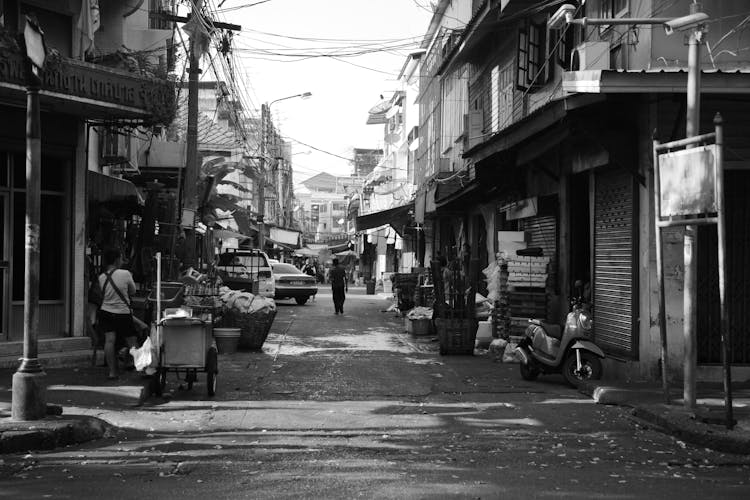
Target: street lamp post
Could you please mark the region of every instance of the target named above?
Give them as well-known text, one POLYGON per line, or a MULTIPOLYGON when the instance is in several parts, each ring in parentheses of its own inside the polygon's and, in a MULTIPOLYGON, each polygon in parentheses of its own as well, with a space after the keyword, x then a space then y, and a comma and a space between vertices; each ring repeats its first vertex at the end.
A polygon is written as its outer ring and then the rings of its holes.
POLYGON ((261 251, 264 249, 265 239, 264 232, 265 202, 266 151, 267 135, 269 131, 270 115, 270 109, 273 104, 277 102, 298 97, 304 99, 308 98, 312 95, 311 91, 298 94, 292 95, 274 100, 267 104, 262 104, 261 110, 260 154, 260 173, 258 187, 258 210, 259 214, 258 229, 258 246, 261 251))
POLYGON ((46 416, 46 397, 45 374, 38 359, 38 347, 39 259, 41 187, 41 137, 39 95, 41 84, 41 77, 40 73, 44 66, 46 51, 43 33, 33 15, 27 15, 24 33, 24 42, 26 54, 27 96, 26 127, 26 213, 25 236, 24 339, 22 362, 12 379, 12 395, 11 416, 13 420, 37 420, 46 416))

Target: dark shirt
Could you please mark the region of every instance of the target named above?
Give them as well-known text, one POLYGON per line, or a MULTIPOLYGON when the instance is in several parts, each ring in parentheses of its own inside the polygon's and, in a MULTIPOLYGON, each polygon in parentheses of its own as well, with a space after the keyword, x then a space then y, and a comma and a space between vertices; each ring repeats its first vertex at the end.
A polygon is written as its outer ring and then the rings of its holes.
POLYGON ((329 276, 332 287, 345 287, 346 283, 346 273, 345 269, 341 266, 337 266, 331 270, 329 276))

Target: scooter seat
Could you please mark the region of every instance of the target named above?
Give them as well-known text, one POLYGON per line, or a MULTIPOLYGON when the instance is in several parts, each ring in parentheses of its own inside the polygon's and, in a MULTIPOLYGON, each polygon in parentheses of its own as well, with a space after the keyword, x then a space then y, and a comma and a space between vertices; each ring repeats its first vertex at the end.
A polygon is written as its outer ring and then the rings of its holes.
POLYGON ((563 331, 560 325, 548 323, 543 323, 543 327, 549 336, 558 340, 561 340, 563 331))
POLYGON ((548 336, 556 339, 561 340, 562 336, 562 330, 560 326, 555 324, 545 322, 538 319, 530 319, 529 323, 542 327, 548 336))

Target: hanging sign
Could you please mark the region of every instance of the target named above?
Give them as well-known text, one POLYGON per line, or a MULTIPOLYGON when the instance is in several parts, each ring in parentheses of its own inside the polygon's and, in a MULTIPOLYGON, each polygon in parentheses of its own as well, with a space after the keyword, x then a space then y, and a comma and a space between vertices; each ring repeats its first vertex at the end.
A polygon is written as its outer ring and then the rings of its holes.
POLYGON ((659 172, 661 208, 660 217, 666 217, 709 214, 717 212, 716 181, 716 144, 666 153, 659 155, 659 172))

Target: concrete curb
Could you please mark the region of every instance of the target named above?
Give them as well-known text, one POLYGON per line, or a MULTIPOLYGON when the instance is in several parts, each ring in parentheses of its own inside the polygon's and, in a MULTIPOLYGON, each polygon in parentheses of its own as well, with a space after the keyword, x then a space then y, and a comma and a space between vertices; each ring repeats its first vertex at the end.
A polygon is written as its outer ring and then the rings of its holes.
POLYGON ((82 443, 102 438, 109 433, 111 426, 102 420, 95 417, 85 416, 55 416, 31 423, 30 422, 0 421, 0 454, 17 453, 36 450, 49 450, 59 447, 82 443))
POLYGON ((728 430, 722 426, 705 424, 695 420, 690 414, 680 409, 672 409, 668 405, 658 402, 662 395, 648 394, 594 381, 586 381, 579 384, 578 391, 589 396, 598 404, 622 406, 632 408, 631 415, 655 426, 657 430, 673 436, 691 444, 722 452, 746 455, 750 454, 750 437, 748 433, 736 430, 728 430))
POLYGON ((635 406, 631 412, 633 416, 657 426, 666 433, 689 443, 722 452, 735 454, 750 455, 750 437, 735 432, 718 426, 711 426, 697 422, 689 415, 684 413, 671 411, 667 408, 643 406, 635 406))

